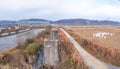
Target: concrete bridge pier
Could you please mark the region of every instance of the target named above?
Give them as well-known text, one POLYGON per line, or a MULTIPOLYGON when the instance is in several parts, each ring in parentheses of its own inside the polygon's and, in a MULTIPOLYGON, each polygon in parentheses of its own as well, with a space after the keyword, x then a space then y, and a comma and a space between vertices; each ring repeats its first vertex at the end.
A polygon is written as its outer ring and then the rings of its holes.
POLYGON ((11 32, 9 30, 8 35, 11 35, 11 32))
POLYGON ((32 27, 30 27, 30 30, 32 30, 32 27))
POLYGON ((17 29, 16 32, 16 34, 20 31, 17 29))
POLYGON ((30 30, 32 30, 32 24, 29 26, 30 30))
POLYGON ((55 66, 59 61, 59 56, 58 43, 58 34, 56 33, 58 33, 57 29, 52 29, 50 33, 50 39, 45 39, 44 42, 44 64, 51 65, 51 66, 55 66))

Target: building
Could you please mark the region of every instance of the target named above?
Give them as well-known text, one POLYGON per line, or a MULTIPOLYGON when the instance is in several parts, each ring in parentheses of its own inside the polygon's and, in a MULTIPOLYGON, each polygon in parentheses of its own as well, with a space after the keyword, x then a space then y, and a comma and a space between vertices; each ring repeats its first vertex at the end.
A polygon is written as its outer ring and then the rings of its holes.
POLYGON ((53 66, 59 62, 59 56, 58 43, 58 34, 56 33, 58 33, 57 29, 52 29, 52 31, 50 33, 50 39, 45 39, 44 42, 44 64, 51 65, 53 66))

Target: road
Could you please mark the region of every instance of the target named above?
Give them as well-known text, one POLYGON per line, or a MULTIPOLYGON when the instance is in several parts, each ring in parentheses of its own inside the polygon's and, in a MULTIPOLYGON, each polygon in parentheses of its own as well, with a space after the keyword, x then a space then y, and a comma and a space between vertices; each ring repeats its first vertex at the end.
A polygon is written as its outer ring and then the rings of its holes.
MULTIPOLYGON (((108 66, 108 65, 99 60, 91 55, 80 46, 68 33, 61 28, 59 29, 62 30, 68 38, 72 43, 79 53, 85 63, 89 68, 90 69, 111 69, 112 68, 108 66)), ((112 69, 118 69, 120 68, 113 68, 112 69)))

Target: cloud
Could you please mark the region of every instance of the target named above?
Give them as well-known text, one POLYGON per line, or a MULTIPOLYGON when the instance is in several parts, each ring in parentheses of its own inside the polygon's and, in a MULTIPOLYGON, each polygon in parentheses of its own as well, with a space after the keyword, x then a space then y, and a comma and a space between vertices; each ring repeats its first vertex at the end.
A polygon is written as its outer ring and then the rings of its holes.
POLYGON ((109 1, 104 1, 106 2, 102 1, 97 0, 99 1, 91 0, 93 1, 89 0, 76 0, 72 1, 74 0, 68 0, 70 1, 67 0, 65 1, 63 1, 63 3, 60 9, 62 9, 60 11, 65 14, 69 16, 67 17, 72 17, 70 18, 75 17, 82 18, 83 17, 97 19, 95 18, 100 18, 100 16, 102 20, 102 18, 115 17, 120 17, 120 12, 119 14, 120 10, 120 9, 118 5, 117 4, 119 3, 115 2, 113 4, 113 0, 109 1))
POLYGON ((119 20, 120 16, 120 8, 119 6, 120 2, 116 0, 0 0, 0 16, 1 14, 0 18, 7 19, 9 16, 9 18, 14 16, 15 17, 11 19, 17 19, 21 18, 21 19, 25 17, 28 18, 37 17, 51 19, 55 19, 55 20, 63 18, 86 18, 90 19, 88 18, 99 19, 104 19, 108 17, 113 17, 111 18, 119 20))
POLYGON ((55 6, 58 1, 56 0, 0 0, 0 8, 8 9, 9 10, 14 11, 18 11, 31 8, 42 7, 55 7, 55 6))
MULTIPOLYGON (((96 7, 96 12, 97 10, 98 14, 109 16, 120 16, 120 12, 119 14, 120 10, 120 8, 116 6, 108 5, 104 5, 102 6, 101 6, 97 8, 96 7)), ((97 15, 97 14, 96 13, 96 15, 97 15)))

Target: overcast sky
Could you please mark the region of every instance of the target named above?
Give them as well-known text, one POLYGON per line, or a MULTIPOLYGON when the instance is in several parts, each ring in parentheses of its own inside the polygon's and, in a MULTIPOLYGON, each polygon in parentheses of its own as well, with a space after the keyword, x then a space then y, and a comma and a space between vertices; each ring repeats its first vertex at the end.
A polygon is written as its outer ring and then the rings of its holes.
POLYGON ((23 19, 34 18, 38 18, 51 20, 55 21, 54 20, 64 19, 73 18, 71 19, 77 18, 81 18, 99 20, 106 20, 110 19, 108 20, 120 21, 120 1, 118 0, 0 0, 0 20, 16 20, 23 19))

